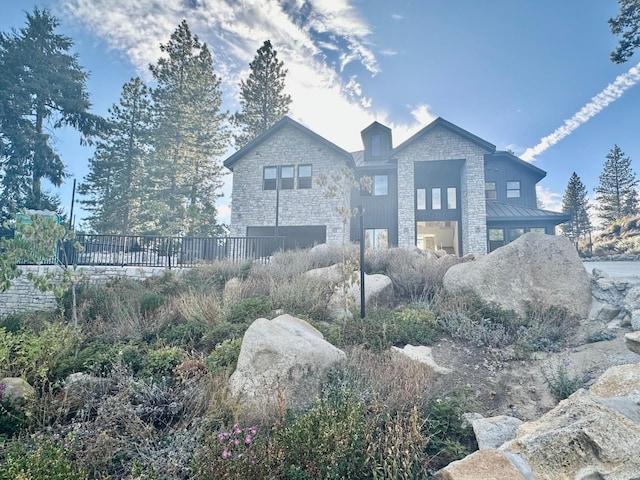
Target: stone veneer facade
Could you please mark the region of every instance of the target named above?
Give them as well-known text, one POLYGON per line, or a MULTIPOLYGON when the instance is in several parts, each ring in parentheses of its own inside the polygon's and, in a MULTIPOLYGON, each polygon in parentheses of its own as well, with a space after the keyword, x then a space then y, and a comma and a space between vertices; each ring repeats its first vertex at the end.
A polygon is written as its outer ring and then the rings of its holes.
MULTIPOLYGON (((62 271, 58 266, 20 266, 23 275, 13 281, 11 286, 6 292, 0 292, 0 317, 13 313, 38 310, 54 309, 58 306, 53 292, 43 292, 35 288, 32 282, 26 278, 27 273, 42 275, 52 272, 60 278, 62 271)), ((168 270, 163 267, 131 267, 109 266, 87 266, 78 268, 79 282, 92 285, 103 285, 109 281, 118 278, 128 278, 139 281, 163 275, 168 270)), ((170 269, 173 274, 178 275, 187 269, 170 269)))
POLYGON ((349 224, 344 222, 337 210, 339 206, 347 206, 350 198, 350 188, 346 185, 339 189, 333 198, 325 198, 325 192, 315 182, 321 176, 342 175, 342 169, 350 168, 347 158, 291 125, 287 125, 251 151, 234 165, 230 236, 245 236, 249 226, 275 226, 276 190, 263 190, 263 166, 295 165, 297 178, 297 165, 312 165, 312 189, 292 189, 280 190, 279 207, 279 226, 309 226, 326 225, 326 243, 340 243, 349 242, 349 224), (234 205, 242 206, 234 209, 234 205))
POLYGON ((462 253, 487 254, 487 244, 484 164, 484 155, 491 152, 439 125, 414 141, 400 152, 397 157, 398 173, 398 239, 399 247, 411 248, 415 246, 416 237, 414 168, 415 162, 465 159, 461 172, 461 217, 462 253))

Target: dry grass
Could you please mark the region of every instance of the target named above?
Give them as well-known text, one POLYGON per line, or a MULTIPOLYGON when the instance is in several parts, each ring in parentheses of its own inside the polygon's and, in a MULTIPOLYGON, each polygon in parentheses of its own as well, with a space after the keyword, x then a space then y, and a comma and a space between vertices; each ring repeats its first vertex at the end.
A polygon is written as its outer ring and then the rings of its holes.
POLYGON ((434 386, 436 378, 432 371, 416 362, 390 352, 377 353, 358 347, 354 347, 348 351, 348 358, 344 369, 348 380, 362 396, 383 403, 389 411, 399 411, 406 412, 414 407, 424 409, 436 392, 434 386))

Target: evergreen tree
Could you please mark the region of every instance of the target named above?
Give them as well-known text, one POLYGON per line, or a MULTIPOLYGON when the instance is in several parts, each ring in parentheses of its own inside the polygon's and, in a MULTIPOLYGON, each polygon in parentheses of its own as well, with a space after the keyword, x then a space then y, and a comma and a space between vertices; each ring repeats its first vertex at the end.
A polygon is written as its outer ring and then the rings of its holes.
POLYGON ((206 44, 200 42, 197 36, 193 35, 184 20, 172 35, 169 42, 160 49, 167 55, 149 68, 158 84, 152 93, 157 121, 157 128, 154 133, 155 160, 152 170, 156 206, 157 232, 169 234, 206 235, 220 235, 224 228, 217 223, 215 202, 220 196, 222 169, 219 159, 229 144, 229 133, 225 123, 228 117, 227 113, 220 110, 222 99, 219 77, 214 73, 212 57, 206 44))
POLYGON ((284 63, 277 58, 277 53, 272 47, 271 43, 268 39, 258 51, 250 65, 251 72, 246 81, 242 80, 240 84, 240 100, 241 110, 232 117, 233 124, 238 128, 239 132, 233 136, 237 147, 242 147, 268 129, 288 112, 291 97, 284 93, 285 81, 287 71, 284 67, 284 63))
POLYGON ((562 207, 562 211, 572 216, 569 221, 561 225, 561 232, 572 241, 578 250, 578 241, 587 233, 592 232, 592 227, 588 213, 589 208, 586 189, 582 182, 574 171, 570 178, 563 198, 562 207))
POLYGON ((617 144, 607 155, 603 170, 599 178, 599 186, 595 189, 596 199, 599 203, 599 215, 606 227, 621 218, 638 214, 638 193, 635 188, 638 182, 631 168, 631 159, 625 156, 617 144))
POLYGON ((58 22, 48 11, 36 8, 32 13, 27 13, 26 26, 9 34, 0 33, 0 136, 2 145, 0 157, 3 176, 0 203, 3 218, 10 217, 22 208, 45 209, 55 209, 59 201, 42 191, 43 178, 58 187, 66 175, 64 163, 52 146, 50 131, 69 125, 80 132, 82 141, 89 141, 92 134, 104 127, 104 120, 88 113, 90 105, 85 86, 87 74, 78 63, 77 55, 68 53, 74 44, 69 37, 56 33, 58 22))
POLYGON ((119 105, 113 105, 109 111, 110 131, 96 145, 95 155, 89 160, 90 172, 79 186, 79 194, 89 197, 81 202, 91 214, 87 220, 92 229, 100 233, 141 233, 150 228, 145 224, 146 190, 144 183, 145 169, 150 153, 152 121, 151 101, 149 91, 140 78, 134 78, 123 86, 119 105))
POLYGON ((640 46, 640 1, 636 0, 618 0, 620 7, 620 13, 614 18, 609 19, 608 23, 613 34, 622 36, 617 47, 611 54, 611 61, 615 63, 625 63, 633 54, 634 50, 640 46))

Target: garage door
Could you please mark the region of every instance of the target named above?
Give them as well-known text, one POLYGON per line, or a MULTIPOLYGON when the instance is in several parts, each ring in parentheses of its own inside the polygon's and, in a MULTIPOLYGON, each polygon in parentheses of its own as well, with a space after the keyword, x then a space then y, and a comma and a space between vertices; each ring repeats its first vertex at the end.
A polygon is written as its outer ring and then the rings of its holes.
MULTIPOLYGON (((285 237, 284 244, 285 250, 300 248, 308 248, 318 244, 326 242, 326 226, 278 226, 278 237, 285 237)), ((271 226, 261 226, 257 227, 247 227, 247 237, 265 237, 274 236, 275 232, 275 227, 271 226)))

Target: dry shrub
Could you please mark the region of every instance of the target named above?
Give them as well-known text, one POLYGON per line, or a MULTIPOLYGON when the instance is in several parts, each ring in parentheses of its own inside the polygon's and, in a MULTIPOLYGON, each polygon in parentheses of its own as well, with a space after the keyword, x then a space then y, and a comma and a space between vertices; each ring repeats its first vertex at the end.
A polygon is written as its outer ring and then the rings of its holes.
POLYGON ((323 244, 315 247, 307 252, 311 268, 321 268, 345 262, 348 259, 355 259, 359 258, 359 245, 352 243, 345 244, 323 244))
POLYGON ((171 304, 171 310, 177 314, 180 319, 187 321, 198 321, 210 326, 218 325, 224 317, 221 301, 219 296, 216 292, 208 293, 203 293, 191 290, 172 299, 171 304))
POLYGON ((377 354, 359 347, 355 347, 349 351, 345 371, 349 381, 363 396, 373 399, 386 405, 389 411, 408 412, 416 405, 421 410, 427 405, 434 391, 435 375, 431 370, 416 362, 389 351, 377 354))
POLYGON ((157 474, 164 478, 186 479, 192 477, 191 466, 193 454, 211 423, 216 427, 229 421, 234 412, 225 399, 225 379, 203 375, 204 364, 201 356, 186 360, 175 368, 178 379, 177 384, 161 383, 134 378, 122 365, 116 365, 108 377, 88 384, 95 387, 84 392, 84 403, 78 410, 72 422, 64 428, 74 433, 80 446, 77 451, 79 462, 89 468, 93 478, 131 478, 136 475, 144 475, 136 478, 154 478, 157 474))
POLYGON ((300 275, 287 281, 278 283, 274 282, 271 287, 270 296, 273 308, 295 316, 299 316, 310 319, 321 321, 328 319, 328 299, 332 292, 330 285, 323 279, 310 277, 305 275, 300 275))

